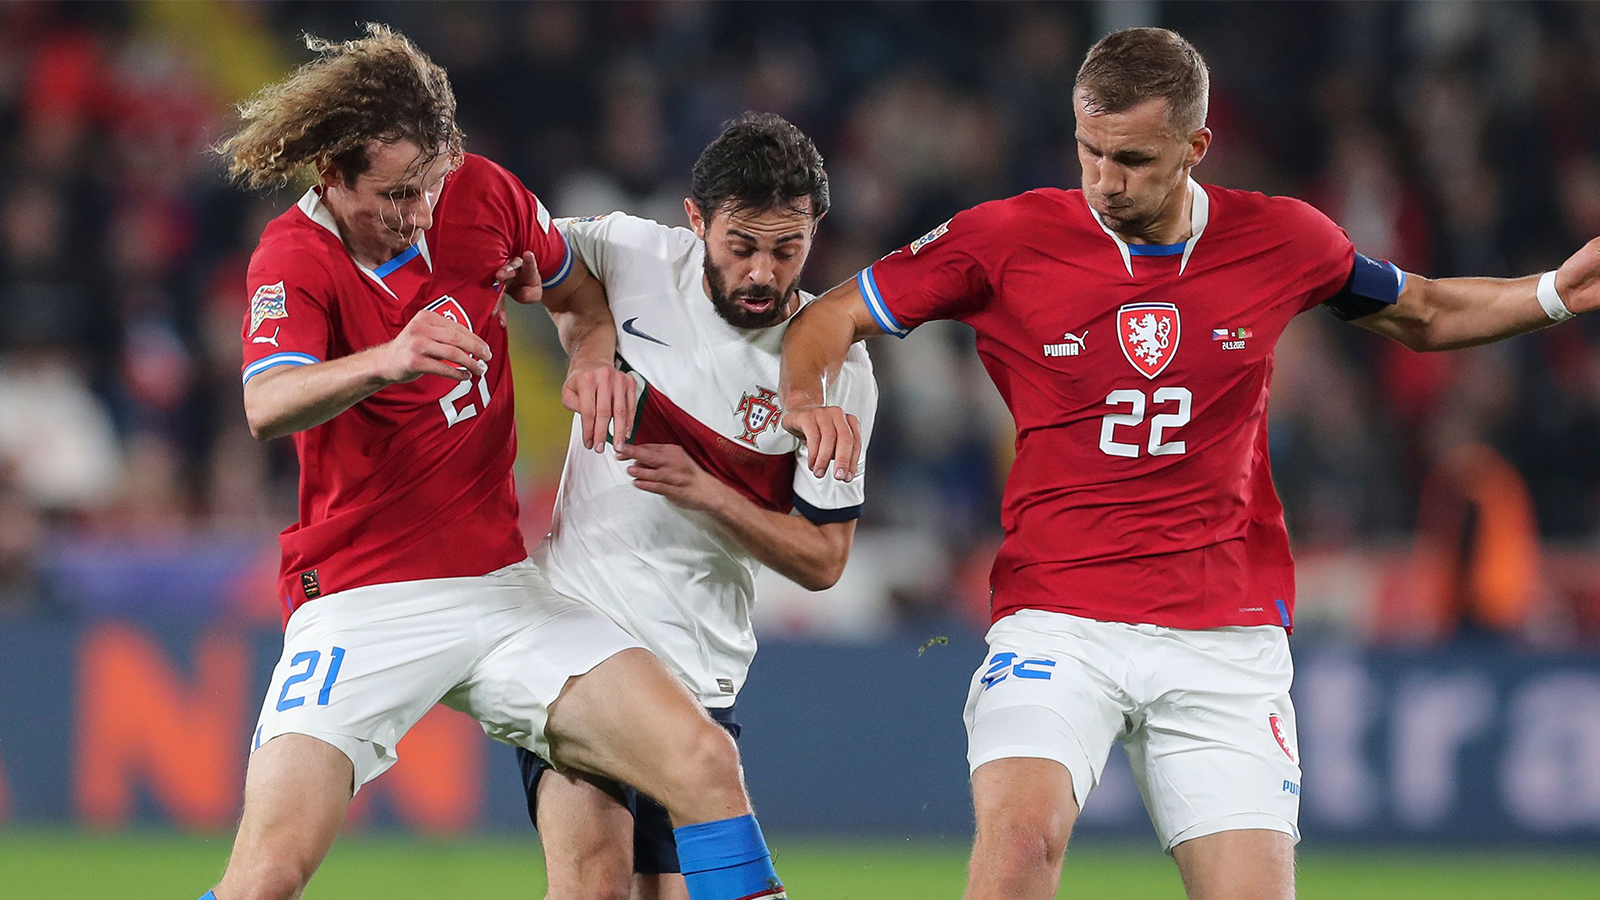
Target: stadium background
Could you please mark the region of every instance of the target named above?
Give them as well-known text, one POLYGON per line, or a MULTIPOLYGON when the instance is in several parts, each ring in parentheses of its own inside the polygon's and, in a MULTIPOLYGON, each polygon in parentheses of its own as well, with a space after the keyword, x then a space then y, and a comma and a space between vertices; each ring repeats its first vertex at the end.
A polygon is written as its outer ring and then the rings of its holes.
MULTIPOLYGON (((243 426, 238 375, 244 264, 259 232, 298 192, 254 198, 228 186, 205 147, 228 127, 230 106, 306 58, 299 32, 349 38, 366 19, 393 23, 450 70, 470 148, 507 164, 561 216, 622 209, 678 223, 690 163, 724 120, 746 108, 781 112, 813 136, 827 159, 835 196, 804 283, 820 291, 970 204, 1040 185, 1076 186, 1068 87, 1086 46, 1115 26, 1165 24, 1193 39, 1213 65, 1212 145, 1201 180, 1308 198, 1343 224, 1363 251, 1425 274, 1516 275, 1551 267, 1600 230, 1600 7, 1579 4, 771 3, 447 4, 158 2, 0 5, 0 493, 0 897, 194 896, 219 872, 238 803, 245 745, 278 642, 274 534, 294 517, 294 463, 288 442, 254 443, 243 426)), ((1300 562, 1297 701, 1305 760, 1303 897, 1600 897, 1600 322, 1580 321, 1492 348, 1420 357, 1317 312, 1299 318, 1280 344, 1272 421, 1274 464, 1300 562)), ((977 658, 1011 428, 960 327, 926 326, 908 341, 871 344, 883 390, 865 518, 845 580, 820 596, 768 578, 758 613, 763 647, 742 702, 750 786, 797 897, 957 897, 969 817, 958 708, 977 658)), ((403 764, 361 795, 350 828, 310 895, 539 894, 542 884, 509 753, 454 713, 434 712, 402 746, 403 764)), ((1068 868, 1068 896, 1180 897, 1120 762, 1088 808, 1068 868)), ((514 328, 527 535, 542 535, 568 431, 556 398, 563 362, 540 312, 519 309, 514 328)))

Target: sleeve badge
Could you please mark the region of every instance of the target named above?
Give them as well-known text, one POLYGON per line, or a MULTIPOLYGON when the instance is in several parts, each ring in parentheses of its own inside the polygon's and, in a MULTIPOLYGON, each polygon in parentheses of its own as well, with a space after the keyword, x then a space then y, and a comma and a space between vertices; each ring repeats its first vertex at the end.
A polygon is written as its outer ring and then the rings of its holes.
POLYGON ((947 233, 951 220, 947 220, 920 238, 911 243, 909 249, 914 256, 925 246, 947 233))
POLYGON ((274 284, 264 285, 256 290, 251 300, 249 333, 253 334, 266 319, 287 319, 286 302, 286 290, 283 280, 274 284))

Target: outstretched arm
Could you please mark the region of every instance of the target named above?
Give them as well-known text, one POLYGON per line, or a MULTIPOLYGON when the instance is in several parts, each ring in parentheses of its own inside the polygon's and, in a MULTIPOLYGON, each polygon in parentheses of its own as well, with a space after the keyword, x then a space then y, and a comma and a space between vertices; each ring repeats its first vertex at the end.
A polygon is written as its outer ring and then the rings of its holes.
POLYGON ((1549 285, 1540 292, 1541 275, 1512 279, 1476 278, 1429 279, 1409 274, 1396 304, 1383 310, 1352 321, 1418 351, 1450 350, 1492 342, 1545 327, 1568 316, 1600 308, 1600 237, 1585 245, 1555 272, 1552 297, 1549 285))
POLYGON ((831 464, 838 479, 851 480, 858 468, 860 445, 859 424, 839 407, 825 405, 825 387, 837 377, 852 342, 884 333, 868 309, 855 279, 835 287, 799 312, 784 336, 779 392, 784 404, 783 427, 806 441, 807 457, 817 478, 825 475, 831 464))

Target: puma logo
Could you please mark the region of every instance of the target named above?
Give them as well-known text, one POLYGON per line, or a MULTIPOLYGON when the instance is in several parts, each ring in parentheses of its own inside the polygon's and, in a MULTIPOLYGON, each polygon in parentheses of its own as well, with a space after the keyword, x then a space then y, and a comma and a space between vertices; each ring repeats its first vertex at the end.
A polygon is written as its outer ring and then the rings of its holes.
POLYGON ((276 348, 281 349, 277 337, 281 328, 275 328, 273 335, 268 337, 256 337, 252 338, 252 343, 263 344, 270 344, 276 348))

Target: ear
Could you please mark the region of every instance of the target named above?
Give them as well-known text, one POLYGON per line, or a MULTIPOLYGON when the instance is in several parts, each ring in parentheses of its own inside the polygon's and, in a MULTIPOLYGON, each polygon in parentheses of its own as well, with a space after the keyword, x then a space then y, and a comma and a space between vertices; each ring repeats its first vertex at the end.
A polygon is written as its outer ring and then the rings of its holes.
POLYGON ((1187 158, 1185 164, 1187 168, 1192 168, 1200 163, 1207 151, 1212 138, 1212 131, 1208 128, 1202 127, 1192 134, 1189 141, 1187 158))
POLYGON ((318 183, 324 190, 346 186, 339 168, 330 162, 325 162, 318 165, 318 183))
POLYGON ((691 228, 697 237, 703 242, 706 238, 706 222, 697 205, 692 198, 686 198, 684 202, 685 211, 691 228))

